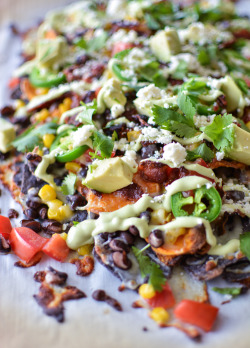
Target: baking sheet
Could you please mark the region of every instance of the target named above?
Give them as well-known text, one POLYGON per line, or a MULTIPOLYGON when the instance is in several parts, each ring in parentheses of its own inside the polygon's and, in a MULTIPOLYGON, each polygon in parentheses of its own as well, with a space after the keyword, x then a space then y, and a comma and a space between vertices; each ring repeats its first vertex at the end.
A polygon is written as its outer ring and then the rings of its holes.
MULTIPOLYGON (((0 348, 51 348, 74 347, 99 348, 156 347, 161 348, 165 347, 174 348, 184 347, 217 348, 228 347, 249 348, 250 336, 250 295, 246 295, 233 300, 231 303, 221 306, 220 313, 214 329, 211 333, 204 334, 201 342, 197 343, 189 339, 182 333, 172 328, 161 329, 148 317, 146 309, 132 309, 131 304, 139 297, 132 291, 118 292, 120 282, 96 262, 94 272, 89 277, 83 278, 75 275, 76 267, 70 264, 61 264, 45 257, 37 266, 27 269, 21 269, 13 266, 17 258, 13 255, 0 255, 0 314, 1 318, 0 331, 0 348), (88 297, 84 299, 65 302, 65 320, 64 324, 58 324, 53 318, 45 316, 33 298, 33 294, 37 293, 40 285, 33 280, 34 273, 38 270, 43 270, 49 265, 69 274, 68 284, 73 285, 84 291, 88 297), (109 294, 117 299, 123 305, 123 313, 117 312, 103 303, 96 303, 91 297, 92 292, 97 289, 104 289, 109 294), (144 327, 148 328, 147 332, 143 331, 144 327)), ((70 2, 61 0, 45 1, 39 2, 28 0, 0 0, 0 101, 0 107, 7 104, 8 91, 5 87, 13 69, 19 63, 18 54, 20 47, 20 41, 12 36, 7 24, 14 20, 23 27, 35 23, 48 9, 70 2)), ((7 192, 3 191, 0 201, 0 206, 3 215, 7 215, 9 207, 20 208, 14 204, 7 192)), ((224 300, 223 296, 210 292, 212 303, 218 305, 224 300)), ((241 13, 246 14, 248 8, 249 12, 250 1, 241 1, 241 13)), ((221 285, 217 281, 215 285, 221 285)))

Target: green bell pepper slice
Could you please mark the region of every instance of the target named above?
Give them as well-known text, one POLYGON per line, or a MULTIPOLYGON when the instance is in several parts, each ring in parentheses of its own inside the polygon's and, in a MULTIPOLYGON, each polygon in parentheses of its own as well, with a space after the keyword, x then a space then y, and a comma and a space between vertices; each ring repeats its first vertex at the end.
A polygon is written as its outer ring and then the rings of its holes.
POLYGON ((125 77, 122 73, 123 69, 121 65, 121 64, 116 63, 112 65, 112 68, 113 72, 119 80, 127 82, 130 82, 132 79, 132 77, 125 77))
POLYGON ((221 198, 217 190, 213 187, 207 189, 205 185, 200 188, 195 190, 194 197, 191 196, 187 197, 183 197, 183 193, 179 192, 175 194, 171 197, 171 206, 174 217, 187 216, 193 216, 203 218, 211 222, 215 220, 218 216, 221 210, 222 203, 221 198), (193 205, 193 213, 189 214, 188 210, 183 210, 183 206, 193 205))
POLYGON ((88 148, 88 146, 87 145, 83 145, 75 148, 71 150, 68 150, 61 155, 57 155, 56 158, 57 161, 60 162, 64 163, 66 162, 70 162, 76 159, 82 155, 84 153, 85 153, 88 148))
POLYGON ((60 84, 66 81, 65 75, 61 73, 56 74, 54 73, 49 73, 46 75, 41 75, 40 70, 36 67, 34 67, 31 72, 30 76, 29 77, 31 84, 36 87, 48 88, 59 85, 60 84))

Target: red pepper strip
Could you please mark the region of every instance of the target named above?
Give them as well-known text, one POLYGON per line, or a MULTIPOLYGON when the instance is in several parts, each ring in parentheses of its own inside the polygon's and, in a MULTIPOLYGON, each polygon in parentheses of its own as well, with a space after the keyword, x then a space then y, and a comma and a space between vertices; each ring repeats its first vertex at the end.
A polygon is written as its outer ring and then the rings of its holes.
POLYGON ((175 316, 182 321, 195 325, 207 332, 211 330, 214 323, 216 319, 219 309, 216 307, 209 304, 190 300, 183 300, 175 307, 174 312, 175 316))

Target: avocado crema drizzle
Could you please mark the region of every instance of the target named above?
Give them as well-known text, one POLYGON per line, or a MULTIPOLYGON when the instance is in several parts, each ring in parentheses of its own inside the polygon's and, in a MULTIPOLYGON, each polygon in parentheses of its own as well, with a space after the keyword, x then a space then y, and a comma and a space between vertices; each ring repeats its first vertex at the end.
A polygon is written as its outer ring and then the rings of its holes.
POLYGON ((188 176, 175 181, 166 188, 166 193, 156 199, 154 199, 148 195, 144 195, 134 204, 128 205, 113 212, 104 212, 100 214, 98 219, 88 219, 72 227, 69 231, 67 239, 67 243, 70 248, 74 250, 85 244, 93 243, 93 237, 104 232, 112 233, 118 230, 126 230, 131 226, 135 226, 139 231, 140 238, 147 238, 150 232, 156 229, 160 229, 164 235, 165 242, 170 238, 177 238, 179 228, 191 228, 200 225, 204 225, 206 233, 207 242, 211 247, 209 254, 216 255, 224 255, 235 252, 239 249, 239 240, 233 239, 224 245, 217 244, 217 240, 213 233, 209 222, 205 219, 193 216, 183 217, 178 217, 174 220, 164 225, 151 225, 143 218, 138 218, 139 214, 149 208, 156 210, 163 207, 168 212, 172 211, 170 201, 172 195, 178 192, 196 189, 206 185, 210 186, 211 182, 204 178, 196 176, 188 176))

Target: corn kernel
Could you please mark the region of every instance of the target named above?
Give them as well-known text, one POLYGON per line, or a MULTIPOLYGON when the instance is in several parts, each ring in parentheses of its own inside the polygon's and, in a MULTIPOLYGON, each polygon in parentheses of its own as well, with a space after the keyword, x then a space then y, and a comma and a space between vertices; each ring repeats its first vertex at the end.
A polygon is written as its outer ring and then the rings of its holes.
POLYGON ((49 111, 47 109, 43 109, 39 112, 37 112, 34 116, 35 120, 38 121, 45 121, 50 115, 49 111))
POLYGON ((162 307, 156 307, 149 314, 151 318, 155 321, 160 324, 162 324, 166 323, 169 319, 169 313, 162 307))
POLYGON ((81 247, 77 249, 78 254, 81 256, 83 256, 91 254, 93 248, 93 244, 87 244, 83 246, 81 246, 81 247))
POLYGON ((53 187, 47 184, 40 189, 38 194, 42 200, 46 202, 51 201, 57 200, 56 199, 56 192, 53 187))
POLYGON ((54 219, 58 221, 61 221, 62 219, 60 208, 62 207, 63 203, 63 202, 57 199, 54 199, 54 200, 47 202, 48 206, 49 206, 48 213, 48 218, 50 219, 54 219))
POLYGON ((55 138, 55 135, 53 134, 44 134, 43 137, 43 142, 45 147, 50 148, 50 147, 52 144, 55 138))
POLYGON ((250 122, 249 120, 246 124, 246 125, 250 130, 250 122))
POLYGON ((42 150, 38 148, 35 152, 36 152, 36 154, 40 155, 38 156, 43 156, 43 150, 42 150))
POLYGON ((72 211, 69 206, 65 204, 65 205, 59 207, 58 211, 58 215, 57 219, 59 220, 63 220, 71 218, 73 214, 72 211))
POLYGON ((25 106, 25 103, 20 99, 19 98, 16 102, 16 109, 20 109, 20 108, 25 106))
POLYGON ((140 131, 129 131, 127 134, 127 138, 129 142, 131 141, 135 141, 139 136, 140 135, 140 131))
POLYGON ((36 91, 38 95, 44 95, 48 93, 49 89, 50 88, 37 88, 36 91))
POLYGON ((159 225, 160 224, 164 224, 166 219, 166 213, 165 209, 161 208, 157 210, 156 210, 151 213, 151 224, 159 225))
POLYGON ((63 104, 69 109, 70 109, 71 105, 72 102, 70 98, 66 98, 63 100, 63 104))
POLYGON ((65 233, 61 233, 60 235, 62 238, 63 239, 66 241, 67 239, 67 233, 63 232, 65 233))
POLYGON ((150 284, 144 283, 146 284, 142 284, 139 288, 139 294, 142 298, 147 299, 149 299, 155 296, 156 293, 152 285, 150 284))
POLYGON ((65 169, 74 173, 77 173, 78 171, 81 167, 78 163, 74 162, 67 162, 65 165, 65 169))

